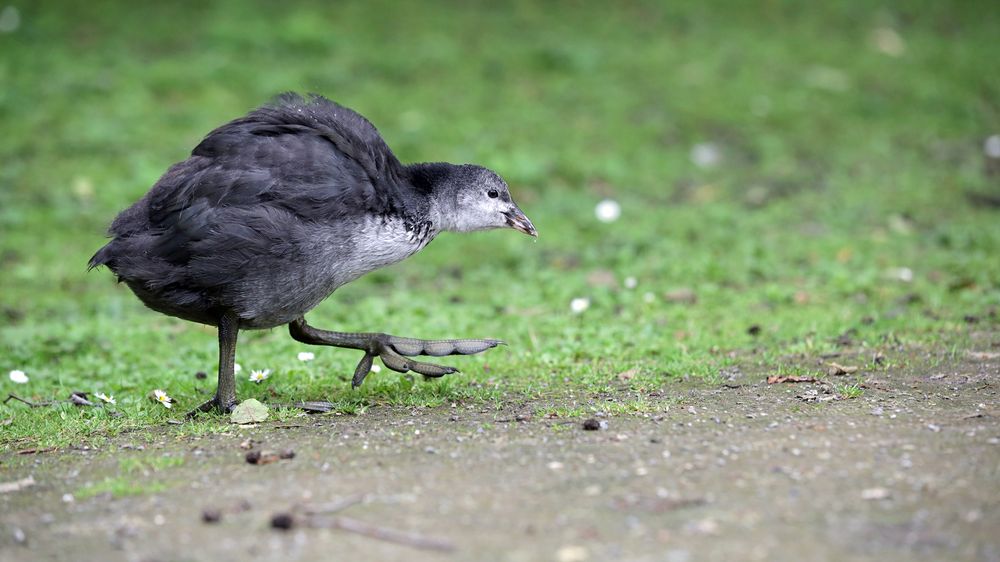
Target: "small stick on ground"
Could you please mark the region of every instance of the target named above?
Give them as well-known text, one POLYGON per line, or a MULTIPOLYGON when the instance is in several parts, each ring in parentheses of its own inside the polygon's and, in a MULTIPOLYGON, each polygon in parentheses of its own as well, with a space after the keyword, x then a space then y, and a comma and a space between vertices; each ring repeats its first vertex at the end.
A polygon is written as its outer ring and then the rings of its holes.
POLYGON ((304 506, 303 511, 306 515, 329 514, 336 513, 358 504, 364 501, 365 496, 361 495, 354 495, 338 501, 321 504, 304 506))
POLYGON ((7 404, 11 400, 19 401, 33 408, 38 407, 42 407, 51 404, 51 402, 41 403, 35 403, 20 397, 12 393, 9 393, 8 397, 2 403, 7 404))
POLYGON ((447 552, 453 551, 455 547, 453 543, 443 539, 427 536, 412 532, 402 531, 372 524, 357 519, 341 516, 336 517, 314 517, 309 520, 309 526, 316 528, 323 528, 338 529, 362 535, 374 539, 420 549, 447 552))

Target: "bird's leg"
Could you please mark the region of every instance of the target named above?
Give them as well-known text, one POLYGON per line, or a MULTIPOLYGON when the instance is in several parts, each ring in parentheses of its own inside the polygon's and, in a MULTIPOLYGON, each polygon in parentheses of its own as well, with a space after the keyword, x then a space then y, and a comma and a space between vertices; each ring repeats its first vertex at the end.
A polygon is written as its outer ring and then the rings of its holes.
POLYGON ((238 318, 235 313, 227 312, 220 319, 218 326, 219 352, 218 382, 216 392, 213 398, 205 402, 187 414, 188 417, 192 417, 198 413, 205 412, 215 409, 222 413, 229 413, 236 404, 236 387, 234 371, 236 349, 238 334, 238 318))
POLYGON ((371 368, 374 357, 378 356, 386 367, 401 373, 412 371, 428 377, 439 377, 459 371, 455 368, 417 361, 407 358, 416 355, 436 356, 476 354, 505 343, 496 339, 473 339, 427 340, 399 337, 381 333, 350 333, 322 330, 308 325, 303 316, 288 324, 290 335, 299 342, 315 345, 324 345, 361 350, 365 352, 355 371, 352 381, 352 386, 357 387, 361 385, 371 368))

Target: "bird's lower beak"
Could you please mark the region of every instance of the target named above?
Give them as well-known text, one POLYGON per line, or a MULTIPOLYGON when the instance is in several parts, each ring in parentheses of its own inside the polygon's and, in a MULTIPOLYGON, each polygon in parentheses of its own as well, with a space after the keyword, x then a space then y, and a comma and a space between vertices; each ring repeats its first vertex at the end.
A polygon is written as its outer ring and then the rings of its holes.
POLYGON ((512 228, 531 236, 537 237, 537 231, 531 222, 519 208, 514 207, 514 209, 503 213, 505 217, 507 225, 512 228))

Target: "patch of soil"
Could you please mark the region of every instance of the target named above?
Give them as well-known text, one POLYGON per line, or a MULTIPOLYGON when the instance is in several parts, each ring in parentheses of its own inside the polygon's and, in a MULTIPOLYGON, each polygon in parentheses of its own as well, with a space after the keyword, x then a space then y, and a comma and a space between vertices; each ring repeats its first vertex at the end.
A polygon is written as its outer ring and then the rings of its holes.
MULTIPOLYGON (((767 373, 735 368, 723 387, 671 382, 658 393, 656 412, 589 421, 522 415, 526 411, 553 411, 551 402, 519 403, 507 413, 476 405, 432 410, 373 409, 362 416, 302 416, 300 426, 234 427, 228 435, 183 436, 183 426, 167 426, 140 451, 128 435, 104 449, 1 457, 0 482, 34 479, 32 486, 0 494, 0 557, 4 560, 215 560, 241 557, 258 560, 390 559, 440 559, 443 544, 455 560, 1000 560, 1000 485, 1000 412, 997 408, 999 360, 986 352, 943 363, 944 355, 909 352, 872 364, 869 351, 841 353, 835 360, 844 365, 875 364, 877 369, 838 377, 826 374, 830 358, 803 358, 803 364, 815 364, 818 381, 768 384, 767 373), (116 476, 121 457, 147 458, 182 455, 184 463, 149 476, 167 488, 132 497, 73 497, 85 484, 116 476), (821 393, 837 379, 862 380, 860 396, 808 402, 802 398, 806 386, 821 393), (269 451, 296 451, 279 462, 247 464, 247 444, 269 451), (336 509, 321 526, 314 514, 336 509)), ((557 406, 588 406, 586 399, 557 406)), ((596 408, 609 397, 591 398, 596 408)))

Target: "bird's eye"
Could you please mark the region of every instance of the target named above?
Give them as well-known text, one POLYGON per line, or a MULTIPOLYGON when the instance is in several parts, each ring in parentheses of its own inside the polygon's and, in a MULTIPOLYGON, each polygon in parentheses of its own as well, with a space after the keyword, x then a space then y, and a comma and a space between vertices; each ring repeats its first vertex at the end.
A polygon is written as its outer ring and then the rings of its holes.
POLYGON ((491 198, 496 198, 499 196, 499 192, 496 190, 492 189, 487 192, 487 195, 491 198))

